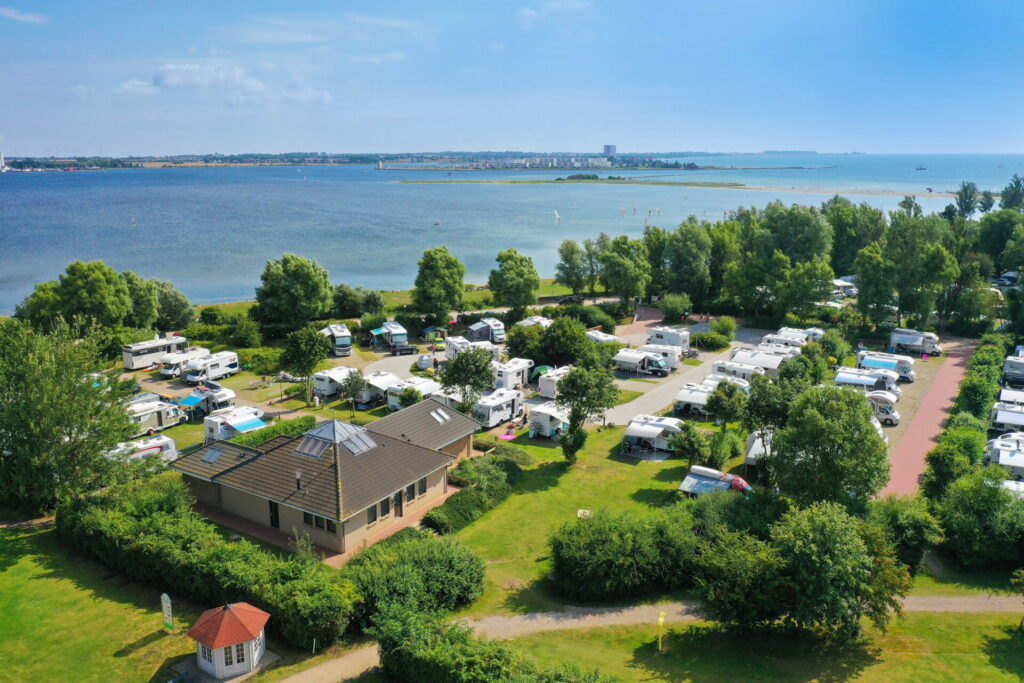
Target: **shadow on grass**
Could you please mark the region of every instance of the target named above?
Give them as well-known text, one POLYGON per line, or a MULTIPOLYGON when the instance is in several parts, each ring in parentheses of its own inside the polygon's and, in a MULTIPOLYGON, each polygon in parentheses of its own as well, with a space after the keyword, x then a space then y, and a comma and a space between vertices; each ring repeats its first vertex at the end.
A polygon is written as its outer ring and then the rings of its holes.
POLYGON ((879 660, 879 650, 864 640, 841 644, 834 643, 813 635, 798 635, 776 632, 740 634, 717 625, 693 625, 669 631, 665 638, 663 653, 658 651, 656 638, 633 650, 630 667, 646 673, 659 680, 677 682, 696 680, 787 680, 837 682, 853 679, 879 660))
POLYGON ((508 591, 502 602, 502 606, 512 612, 518 614, 536 612, 556 612, 565 611, 566 606, 562 599, 557 594, 555 585, 548 578, 540 578, 532 581, 520 587, 508 591))
POLYGON ((5 570, 18 562, 23 556, 37 552, 33 537, 40 533, 40 527, 25 526, 0 529, 0 538, 2 542, 0 546, 0 571, 5 570))
POLYGON ((569 465, 564 461, 555 461, 542 464, 534 468, 525 470, 513 489, 513 493, 518 494, 538 493, 556 487, 561 477, 568 471, 569 465))
POLYGON ((932 578, 936 583, 956 586, 960 588, 985 590, 994 593, 1007 595, 1016 594, 1010 583, 1011 573, 1009 569, 992 568, 976 569, 967 569, 959 567, 954 559, 933 552, 926 555, 921 572, 932 578))
POLYGON ((985 636, 982 647, 983 651, 993 666, 997 667, 1018 678, 1024 679, 1024 633, 1018 626, 1004 626, 999 629, 1003 634, 999 636, 985 636))
POLYGON ((690 468, 689 465, 681 464, 675 467, 660 470, 652 477, 657 481, 681 483, 688 473, 690 468))
POLYGON ((662 507, 675 501, 677 497, 677 492, 675 489, 653 488, 643 488, 630 493, 630 498, 640 503, 653 507, 662 507))
POLYGON ((124 657, 130 655, 139 650, 169 635, 166 631, 160 629, 144 636, 114 652, 114 657, 124 657))

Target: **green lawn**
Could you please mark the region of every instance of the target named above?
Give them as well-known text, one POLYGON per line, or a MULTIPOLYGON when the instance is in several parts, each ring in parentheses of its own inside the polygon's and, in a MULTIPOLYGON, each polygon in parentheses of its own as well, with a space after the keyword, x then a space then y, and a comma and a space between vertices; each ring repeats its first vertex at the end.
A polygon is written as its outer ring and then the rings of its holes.
POLYGON ((204 423, 201 421, 196 423, 188 423, 172 427, 162 431, 161 434, 168 436, 174 439, 177 449, 180 451, 190 446, 200 443, 204 440, 204 423))
POLYGON ((894 623, 885 635, 870 627, 861 641, 847 645, 834 645, 812 637, 731 634, 712 624, 698 622, 667 627, 663 653, 657 651, 657 626, 626 626, 574 631, 545 632, 510 641, 545 665, 573 662, 585 669, 597 668, 624 681, 668 681, 675 682, 708 680, 833 681, 1019 681, 1024 674, 1024 633, 1017 630, 1019 614, 984 613, 980 614, 908 613, 904 619, 894 623))
POLYGON ((615 405, 621 405, 632 401, 641 396, 642 392, 624 389, 620 389, 619 392, 617 401, 615 405))
POLYGON ((1006 569, 991 568, 968 570, 957 567, 952 560, 933 554, 928 557, 915 578, 911 594, 918 595, 950 596, 967 595, 1008 594, 1015 593, 1010 584, 1010 570, 1006 569))
POLYGON ((578 509, 626 511, 642 514, 675 499, 675 490, 685 476, 687 467, 680 461, 646 462, 611 455, 622 438, 623 427, 591 431, 588 443, 577 464, 569 468, 556 445, 520 436, 512 443, 531 453, 533 460, 510 498, 457 534, 459 539, 481 555, 488 563, 485 595, 464 612, 474 615, 560 609, 563 604, 544 577, 549 571, 547 540, 557 527, 576 518, 578 509))
POLYGON ((699 366, 703 364, 703 361, 693 358, 686 358, 682 361, 684 365, 693 366, 699 366))
POLYGON ((196 306, 197 312, 201 312, 204 308, 215 308, 221 311, 222 314, 229 315, 233 315, 239 313, 246 313, 257 303, 254 301, 241 301, 239 302, 234 302, 221 304, 203 305, 196 306))

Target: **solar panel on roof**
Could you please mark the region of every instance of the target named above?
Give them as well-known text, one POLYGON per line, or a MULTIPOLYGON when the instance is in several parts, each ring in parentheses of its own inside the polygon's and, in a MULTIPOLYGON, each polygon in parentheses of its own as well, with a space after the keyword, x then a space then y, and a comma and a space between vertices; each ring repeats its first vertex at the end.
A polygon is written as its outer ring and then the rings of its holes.
POLYGON ((431 417, 440 424, 443 424, 445 420, 444 419, 441 414, 440 411, 435 409, 430 411, 431 417))
POLYGON ((355 456, 372 449, 377 445, 367 433, 363 432, 354 435, 349 439, 342 442, 355 456))
POLYGON ((315 458, 319 458, 330 443, 322 439, 306 435, 296 448, 296 452, 300 454, 315 458))
POLYGON ((206 464, 214 464, 216 461, 224 452, 223 450, 217 447, 211 447, 207 452, 200 461, 206 464))

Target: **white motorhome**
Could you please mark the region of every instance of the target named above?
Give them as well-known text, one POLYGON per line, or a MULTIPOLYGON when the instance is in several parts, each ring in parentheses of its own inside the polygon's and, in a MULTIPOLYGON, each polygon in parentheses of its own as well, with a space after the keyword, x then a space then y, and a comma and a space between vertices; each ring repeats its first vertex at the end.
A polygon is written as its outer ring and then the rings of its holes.
POLYGON ((627 455, 651 453, 655 452, 668 453, 672 452, 671 442, 674 435, 680 433, 684 421, 677 418, 640 414, 630 420, 625 430, 621 446, 620 453, 627 455))
POLYGON ((171 336, 123 345, 122 350, 123 362, 125 370, 136 370, 149 367, 159 362, 162 357, 167 354, 182 351, 188 347, 188 341, 185 337, 177 336, 171 336))
POLYGON ((1024 432, 1017 431, 1005 434, 986 443, 986 449, 984 461, 985 465, 996 464, 1002 467, 1013 477, 1017 480, 1024 479, 1024 432))
POLYGON ((445 356, 449 361, 455 358, 461 353, 471 348, 469 340, 461 336, 451 336, 446 341, 445 356))
POLYGON ((194 415, 203 415, 234 407, 236 396, 235 391, 210 381, 209 386, 199 387, 190 394, 182 399, 179 404, 185 410, 194 415))
POLYGON ((190 361, 209 355, 210 351, 205 347, 190 347, 178 352, 174 352, 166 354, 160 357, 159 362, 161 367, 160 372, 161 376, 165 378, 175 378, 181 376, 190 361))
POLYGON ((350 374, 357 370, 354 368, 342 366, 330 368, 317 372, 313 376, 313 394, 326 398, 339 394, 340 390, 342 384, 350 374))
POLYGON ((125 407, 132 427, 131 438, 147 434, 152 434, 163 429, 183 423, 187 420, 187 416, 176 404, 158 400, 141 400, 127 403, 125 407))
POLYGON ((534 367, 534 361, 530 359, 520 358, 512 358, 503 363, 495 361, 492 364, 495 379, 494 388, 516 388, 524 386, 529 382, 529 370, 534 367))
POLYGON ((587 330, 586 333, 587 338, 598 343, 612 343, 627 344, 627 342, 624 338, 609 334, 597 329, 587 330))
POLYGON ((557 384, 562 378, 572 370, 573 366, 568 365, 554 369, 543 375, 538 380, 538 391, 540 395, 545 398, 553 399, 557 397, 557 384))
POLYGON ((744 380, 748 383, 752 382, 755 376, 761 376, 765 375, 765 369, 762 367, 733 361, 719 360, 712 363, 712 373, 726 375, 744 380))
POLYGON ((771 456, 771 447, 773 434, 773 430, 755 430, 748 435, 746 442, 745 457, 744 461, 746 465, 753 466, 758 466, 760 459, 771 456))
POLYGON ((690 333, 685 327, 655 326, 648 330, 647 344, 675 346, 681 348, 684 354, 689 349, 690 333))
POLYGON ((922 332, 905 328, 895 328, 890 337, 889 346, 898 352, 903 350, 919 354, 940 355, 942 351, 937 335, 930 332, 922 332))
POLYGON ((889 392, 899 398, 903 393, 897 385, 898 377, 897 373, 887 370, 877 370, 840 367, 834 377, 834 385, 853 388, 866 392, 879 390, 889 392))
POLYGON ((1024 430, 1024 406, 1013 404, 1006 404, 998 402, 993 406, 990 416, 991 422, 991 430, 1001 433, 1016 432, 1024 430))
POLYGON ((391 347, 404 345, 408 344, 408 335, 407 331, 402 325, 395 321, 385 321, 381 327, 381 336, 387 346, 391 347))
POLYGON ((1012 385, 1019 385, 1024 384, 1024 356, 1008 356, 1005 358, 1002 370, 1002 376, 1004 383, 1012 385))
POLYGON ((328 337, 331 341, 333 355, 337 357, 345 357, 351 355, 352 343, 352 335, 346 324, 330 324, 319 330, 320 334, 328 337))
POLYGON ((915 359, 909 356, 864 350, 857 353, 857 367, 869 369, 884 369, 894 371, 899 375, 901 381, 912 382, 917 378, 914 369, 915 359))
POLYGON ((495 343, 504 343, 506 338, 504 322, 492 317, 483 318, 467 328, 467 338, 474 341, 489 341, 495 343))
POLYGON ((524 396, 522 392, 514 389, 500 388, 482 397, 474 406, 472 410, 472 417, 478 421, 484 428, 491 428, 522 416, 524 412, 523 400, 524 396))
POLYGON ((730 358, 733 362, 747 365, 751 365, 762 368, 768 377, 773 378, 778 377, 780 365, 789 357, 786 355, 767 353, 762 351, 739 348, 733 350, 730 358))
POLYGON ((889 441, 887 436, 884 431, 881 422, 875 416, 871 417, 871 421, 876 433, 883 442, 888 445, 889 441))
POLYGON ((685 385, 676 395, 674 401, 674 412, 679 415, 692 414, 697 414, 705 417, 708 413, 706 408, 707 400, 713 392, 713 389, 707 386, 690 383, 685 385))
POLYGON ((807 339, 805 335, 793 336, 778 334, 767 334, 762 337, 761 344, 769 344, 786 346, 798 348, 803 346, 807 343, 807 339))
POLYGON ((632 349, 620 349, 611 360, 617 370, 627 373, 641 375, 650 375, 666 377, 670 371, 666 362, 660 354, 644 352, 632 349))
POLYGON ((833 279, 833 295, 839 298, 856 297, 858 294, 858 289, 854 283, 854 282, 841 279, 833 279))
POLYGON ((183 373, 183 379, 187 384, 195 385, 210 380, 215 380, 236 374, 240 369, 237 353, 229 351, 222 351, 189 361, 183 373))
POLYGON ((782 344, 768 343, 758 343, 756 350, 763 353, 783 356, 787 358, 799 355, 801 351, 801 347, 782 344))
POLYGON ((659 344, 648 344, 637 347, 637 351, 656 354, 661 356, 669 370, 676 370, 685 358, 685 350, 678 346, 659 344))
POLYGON ((530 437, 539 436, 550 438, 557 438, 568 429, 568 414, 566 410, 559 407, 553 400, 546 403, 530 407, 528 417, 530 437))
POLYGON ((749 393, 750 383, 743 379, 730 375, 715 373, 711 373, 702 380, 701 385, 709 388, 713 391, 723 382, 729 383, 734 385, 741 389, 744 393, 749 393))
POLYGON ((486 351, 491 354, 492 358, 496 361, 500 361, 503 353, 502 347, 496 345, 488 341, 474 341, 469 343, 469 349, 481 349, 486 351))
POLYGON ((165 464, 178 457, 178 452, 174 439, 165 435, 156 435, 137 440, 119 443, 104 454, 107 458, 118 459, 139 460, 152 457, 158 457, 165 464))
POLYGON ((824 336, 825 330, 818 328, 797 328, 783 327, 778 330, 776 334, 784 336, 802 338, 808 341, 818 341, 824 336))
POLYGON ((262 410, 248 406, 239 406, 228 410, 219 412, 206 416, 204 420, 204 436, 206 442, 229 439, 240 434, 258 430, 268 426, 260 419, 265 414, 262 410))
POLYGON ((422 377, 412 377, 388 388, 386 393, 387 397, 387 403, 389 411, 396 411, 401 409, 400 396, 403 390, 408 388, 412 388, 418 391, 422 398, 428 398, 442 389, 442 385, 438 382, 434 380, 422 377))
POLYGON ((1024 391, 1008 388, 1004 388, 999 391, 998 402, 1005 405, 1013 405, 1024 406, 1024 391))
POLYGON ((894 426, 899 424, 901 417, 896 407, 898 397, 887 391, 879 390, 866 392, 866 397, 873 410, 874 416, 879 422, 887 426, 894 426))
POLYGON ((516 325, 520 325, 525 327, 532 326, 540 326, 543 330, 552 325, 554 321, 552 319, 542 316, 538 316, 530 316, 523 319, 516 323, 516 325))
POLYGON ((365 376, 367 387, 359 398, 359 403, 374 403, 378 401, 383 401, 386 397, 388 388, 397 385, 403 381, 403 379, 392 373, 384 371, 378 371, 365 376))

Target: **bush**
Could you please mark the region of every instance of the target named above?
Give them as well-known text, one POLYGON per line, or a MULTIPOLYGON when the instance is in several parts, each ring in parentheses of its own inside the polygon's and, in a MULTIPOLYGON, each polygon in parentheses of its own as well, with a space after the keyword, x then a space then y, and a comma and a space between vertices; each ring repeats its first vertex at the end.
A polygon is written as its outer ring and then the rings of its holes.
POLYGON ((532 462, 532 458, 529 453, 519 448, 503 442, 497 444, 492 451, 492 455, 500 456, 514 463, 519 466, 527 466, 532 462))
POLYGON ((199 321, 208 325, 219 325, 224 323, 223 314, 220 308, 212 306, 201 308, 199 315, 199 321))
POLYGON ((280 435, 296 436, 312 429, 316 426, 316 419, 310 415, 288 420, 283 420, 259 430, 242 434, 232 437, 229 441, 243 446, 256 447, 280 435))
POLYGON ((721 350, 729 346, 730 339, 722 335, 715 332, 700 332, 691 335, 691 344, 695 347, 703 350, 712 351, 716 351, 721 350))
POLYGON ((869 503, 868 520, 883 529, 889 542, 893 546, 898 560, 907 567, 912 574, 917 572, 925 553, 942 540, 942 531, 937 520, 933 517, 924 498, 888 496, 869 503))
POLYGON ((788 502, 782 497, 770 492, 756 490, 746 495, 737 495, 732 491, 717 491, 681 502, 693 518, 694 530, 697 536, 710 540, 714 538, 717 529, 726 528, 732 531, 748 532, 763 540, 767 540, 770 528, 789 508, 788 502))
POLYGON ((228 343, 236 347, 247 348, 254 348, 262 346, 262 336, 257 323, 246 316, 240 316, 236 318, 228 335, 228 343))
POLYGON ((441 534, 450 534, 467 526, 489 510, 497 506, 511 494, 512 487, 522 474, 522 470, 513 458, 521 459, 524 454, 511 457, 496 452, 479 458, 464 460, 451 472, 452 479, 465 483, 464 488, 452 495, 441 505, 429 511, 423 518, 423 525, 441 534))
POLYGON ((706 466, 720 471, 728 460, 743 455, 745 450, 745 442, 735 433, 728 430, 723 430, 715 433, 711 439, 709 455, 706 466))
POLYGON ((610 334, 614 332, 618 321, 601 308, 596 306, 583 306, 579 304, 554 308, 552 313, 553 317, 570 317, 579 320, 587 328, 601 327, 602 331, 610 334))
POLYGON ((668 322, 679 322, 685 319, 686 315, 693 310, 692 302, 687 294, 668 294, 663 299, 659 307, 662 312, 664 320, 668 322))
POLYGON ((266 347, 247 349, 237 349, 240 364, 245 369, 257 374, 265 376, 276 375, 280 369, 283 349, 266 347))
POLYGON ((945 547, 965 568, 998 565, 1018 568, 1024 561, 1024 500, 1018 499, 1008 490, 1000 485, 1006 474, 997 465, 971 473, 956 480, 936 507, 936 515, 942 525, 945 535, 945 547))
MULTIPOLYGON (((207 342, 221 342, 225 337, 228 330, 228 326, 223 324, 210 324, 202 322, 193 322, 183 330, 182 334, 192 343, 200 341, 207 342)), ((204 309, 204 311, 211 309, 204 309)))
POLYGON ((730 316, 720 316, 710 323, 710 332, 718 334, 731 341, 734 338, 737 327, 736 319, 730 316))
POLYGON ((987 430, 987 422, 967 412, 957 412, 950 417, 944 428, 950 430, 957 429, 971 429, 984 434, 987 430))

